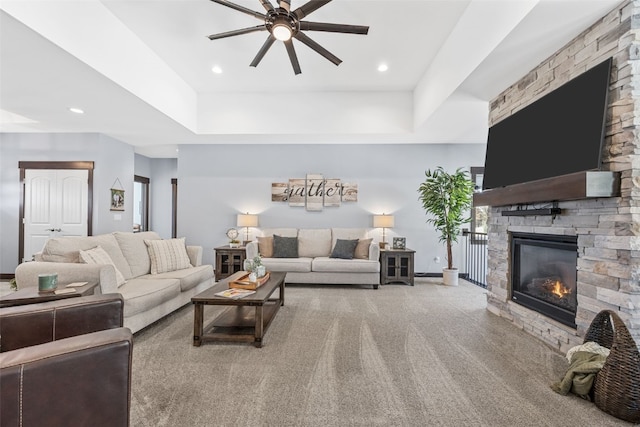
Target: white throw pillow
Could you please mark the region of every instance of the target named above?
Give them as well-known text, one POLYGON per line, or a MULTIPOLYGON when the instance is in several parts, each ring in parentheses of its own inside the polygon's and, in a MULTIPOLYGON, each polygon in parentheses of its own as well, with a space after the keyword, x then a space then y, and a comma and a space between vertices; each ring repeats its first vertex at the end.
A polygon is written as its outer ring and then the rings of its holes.
POLYGON ((160 240, 145 240, 148 250, 151 263, 151 274, 156 274, 178 270, 192 267, 186 249, 184 236, 183 238, 160 240))
POLYGON ((84 263, 89 264, 109 264, 114 266, 116 276, 117 286, 119 287, 123 285, 126 281, 123 275, 115 265, 111 258, 104 249, 100 246, 95 246, 97 247, 87 250, 80 250, 79 253, 80 260, 84 263))

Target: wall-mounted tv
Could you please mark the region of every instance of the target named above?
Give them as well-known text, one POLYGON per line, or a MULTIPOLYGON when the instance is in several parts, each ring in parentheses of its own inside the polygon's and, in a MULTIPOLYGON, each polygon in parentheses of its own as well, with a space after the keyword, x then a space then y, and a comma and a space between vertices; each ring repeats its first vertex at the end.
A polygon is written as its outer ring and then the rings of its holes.
POLYGON ((600 169, 602 147, 604 139, 606 116, 612 59, 609 58, 524 108, 494 125, 489 129, 485 162, 483 189, 490 189, 583 171, 600 169))

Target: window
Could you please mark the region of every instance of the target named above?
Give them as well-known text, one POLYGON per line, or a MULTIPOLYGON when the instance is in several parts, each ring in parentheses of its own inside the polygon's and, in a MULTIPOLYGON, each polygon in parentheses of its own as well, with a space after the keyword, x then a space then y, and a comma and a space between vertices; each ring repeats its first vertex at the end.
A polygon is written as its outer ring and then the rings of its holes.
MULTIPOLYGON (((473 206, 471 210, 471 229, 472 233, 487 233, 488 229, 488 206, 477 207, 473 206)), ((470 167, 471 175, 471 179, 475 184, 475 192, 481 191, 483 182, 484 167, 470 167)))

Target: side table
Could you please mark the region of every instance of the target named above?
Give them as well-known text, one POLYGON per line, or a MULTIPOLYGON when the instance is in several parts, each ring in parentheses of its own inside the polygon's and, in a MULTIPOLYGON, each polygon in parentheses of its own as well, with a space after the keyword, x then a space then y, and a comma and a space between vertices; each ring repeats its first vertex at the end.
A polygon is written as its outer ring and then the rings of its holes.
POLYGON ((380 274, 380 283, 383 285, 391 283, 404 283, 408 285, 414 286, 414 257, 415 251, 410 249, 380 249, 380 261, 381 265, 380 274))
POLYGON ((243 270, 243 266, 246 255, 246 248, 243 246, 235 248, 231 248, 229 245, 214 248, 216 264, 215 265, 215 277, 216 281, 224 279, 237 272, 243 270))
MULTIPOLYGON (((85 286, 75 287, 74 286, 75 292, 57 294, 53 292, 47 293, 40 293, 38 290, 38 286, 25 288, 16 291, 1 298, 0 299, 0 307, 6 307, 29 304, 45 302, 62 299, 84 296, 93 295, 97 284, 96 282, 88 282, 85 286)), ((57 290, 66 289, 65 284, 59 284, 57 290)))

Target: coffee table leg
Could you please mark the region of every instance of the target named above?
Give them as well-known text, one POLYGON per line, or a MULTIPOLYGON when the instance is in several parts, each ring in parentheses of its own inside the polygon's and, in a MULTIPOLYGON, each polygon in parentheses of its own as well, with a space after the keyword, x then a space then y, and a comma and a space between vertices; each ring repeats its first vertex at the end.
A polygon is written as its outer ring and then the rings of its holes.
POLYGON ((203 304, 195 303, 194 306, 194 329, 193 346, 201 346, 201 340, 203 333, 203 310, 204 306, 203 304))
POLYGON ((262 347, 262 340, 264 331, 263 326, 263 305, 258 305, 260 306, 256 306, 255 317, 255 346, 259 348, 262 347))
POLYGON ((280 305, 283 306, 284 306, 285 293, 285 284, 284 280, 283 280, 280 285, 280 305))

